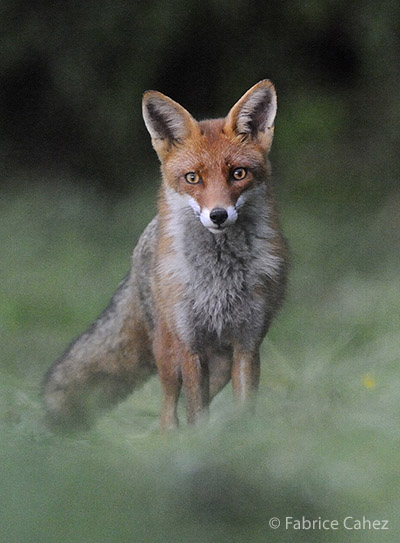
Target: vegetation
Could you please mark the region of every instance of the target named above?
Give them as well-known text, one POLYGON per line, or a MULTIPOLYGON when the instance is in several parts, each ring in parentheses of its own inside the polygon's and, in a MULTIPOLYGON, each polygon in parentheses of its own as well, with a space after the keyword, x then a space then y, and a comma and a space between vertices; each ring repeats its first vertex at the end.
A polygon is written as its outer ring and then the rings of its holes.
POLYGON ((68 342, 97 316, 128 268, 131 248, 154 210, 154 191, 112 204, 65 182, 60 185, 18 189, 18 198, 8 193, 1 203, 0 217, 3 240, 0 326, 2 338, 0 429, 2 508, 2 534, 9 543, 25 541, 40 542, 225 541, 380 541, 396 541, 400 501, 398 463, 399 386, 398 257, 394 249, 398 233, 398 202, 391 200, 376 211, 345 218, 339 208, 312 210, 285 197, 282 202, 284 227, 292 245, 293 261, 289 299, 263 347, 262 379, 257 416, 249 419, 235 411, 229 386, 213 403, 211 422, 194 431, 184 425, 165 440, 159 434, 160 387, 156 378, 105 417, 91 432, 67 437, 53 436, 44 425, 39 393, 42 375, 68 342), (332 530, 299 531, 268 528, 269 517, 343 520, 345 516, 389 519, 389 532, 332 530))

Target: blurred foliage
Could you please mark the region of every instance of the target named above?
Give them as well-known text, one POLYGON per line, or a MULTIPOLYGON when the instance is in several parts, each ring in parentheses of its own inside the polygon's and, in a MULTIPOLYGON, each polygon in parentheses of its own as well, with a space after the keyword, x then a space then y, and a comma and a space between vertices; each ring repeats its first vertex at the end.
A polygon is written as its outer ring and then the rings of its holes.
POLYGON ((141 117, 141 93, 150 87, 160 90, 183 104, 197 117, 224 115, 245 90, 260 79, 270 77, 277 86, 280 107, 274 156, 275 169, 296 196, 304 198, 325 195, 340 201, 355 195, 374 202, 393 189, 399 176, 399 132, 400 97, 398 92, 400 47, 399 35, 400 3, 394 0, 380 4, 371 0, 345 1, 290 0, 259 2, 255 0, 181 0, 144 2, 123 0, 81 2, 0 0, 0 158, 3 164, 3 183, 18 168, 66 171, 75 177, 116 192, 138 184, 145 171, 157 165, 141 117))
POLYGON ((309 542, 396 543, 399 534, 400 480, 398 465, 400 411, 399 316, 400 252, 392 249, 398 243, 400 201, 392 199, 363 217, 350 215, 339 220, 321 207, 310 212, 308 204, 285 202, 283 217, 284 227, 292 248, 293 264, 288 299, 262 347, 262 372, 256 415, 249 419, 234 410, 230 385, 212 402, 210 423, 192 430, 185 425, 184 400, 180 404, 181 428, 165 439, 158 433, 161 398, 160 381, 156 378, 104 416, 92 431, 65 437, 54 436, 44 425, 39 385, 46 370, 73 337, 82 332, 102 310, 129 267, 131 248, 154 212, 152 189, 112 202, 66 180, 35 181, 30 177, 18 197, 9 190, 0 198, 0 229, 2 236, 0 267, 0 328, 2 356, 0 367, 0 489, 0 540, 9 543, 176 543, 309 542), (272 530, 267 523, 271 517, 343 520, 346 516, 389 519, 389 530, 272 530))

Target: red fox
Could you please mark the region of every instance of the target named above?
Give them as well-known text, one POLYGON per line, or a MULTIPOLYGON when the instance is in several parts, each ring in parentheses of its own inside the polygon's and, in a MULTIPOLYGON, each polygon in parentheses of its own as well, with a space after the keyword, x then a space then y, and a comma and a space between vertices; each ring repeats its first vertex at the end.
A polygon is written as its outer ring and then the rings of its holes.
POLYGON ((89 427, 99 409, 113 405, 143 383, 150 375, 159 372, 162 388, 161 428, 167 430, 178 426, 177 403, 183 385, 188 423, 194 423, 207 416, 211 399, 232 379, 234 398, 241 404, 253 397, 258 387, 260 370, 259 347, 283 300, 287 274, 287 247, 280 228, 271 185, 268 157, 273 137, 273 127, 277 106, 275 88, 269 80, 263 80, 248 90, 232 108, 226 118, 198 122, 180 105, 160 92, 146 91, 143 98, 143 117, 161 164, 162 180, 158 203, 158 213, 145 230, 134 250, 131 271, 119 287, 108 307, 93 325, 74 342, 46 374, 43 389, 48 418, 55 428, 89 427))

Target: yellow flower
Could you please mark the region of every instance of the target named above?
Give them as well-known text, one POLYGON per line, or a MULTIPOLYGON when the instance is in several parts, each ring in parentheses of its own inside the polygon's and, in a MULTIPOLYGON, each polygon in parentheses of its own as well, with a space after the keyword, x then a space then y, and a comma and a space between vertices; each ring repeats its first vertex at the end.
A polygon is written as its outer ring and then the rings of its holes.
POLYGON ((362 378, 362 383, 365 388, 370 389, 370 390, 375 388, 376 386, 376 382, 375 378, 372 374, 368 373, 369 374, 365 374, 362 378))

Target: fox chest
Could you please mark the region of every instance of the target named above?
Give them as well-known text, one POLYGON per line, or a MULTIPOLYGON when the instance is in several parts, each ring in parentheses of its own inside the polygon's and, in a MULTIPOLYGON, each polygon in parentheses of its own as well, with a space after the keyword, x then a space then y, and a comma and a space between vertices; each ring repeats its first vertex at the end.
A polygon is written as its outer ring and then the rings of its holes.
POLYGON ((187 251, 179 264, 183 272, 180 276, 184 278, 181 298, 174 306, 173 313, 179 333, 185 342, 193 346, 200 346, 205 342, 231 343, 235 341, 243 342, 243 338, 249 335, 249 330, 262 329, 265 318, 267 302, 264 285, 266 276, 262 265, 247 246, 238 248, 227 243, 216 243, 206 251, 187 251))

